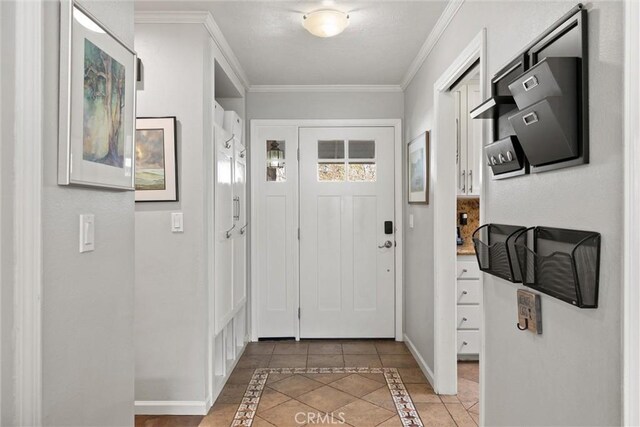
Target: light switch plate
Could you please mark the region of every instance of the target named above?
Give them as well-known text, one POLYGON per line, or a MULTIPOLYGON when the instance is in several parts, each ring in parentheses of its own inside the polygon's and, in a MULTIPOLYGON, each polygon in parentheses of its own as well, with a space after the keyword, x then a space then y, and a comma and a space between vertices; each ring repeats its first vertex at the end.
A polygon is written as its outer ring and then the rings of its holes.
POLYGON ((95 218, 93 214, 81 214, 79 224, 79 249, 80 253, 90 252, 95 250, 95 218))
POLYGON ((532 292, 527 291, 523 289, 519 289, 517 292, 518 308, 518 328, 521 330, 528 330, 536 334, 542 334, 541 303, 539 295, 532 292))
POLYGON ((182 212, 178 212, 176 213, 171 213, 171 231, 174 233, 183 233, 184 230, 183 225, 183 214, 182 212))
POLYGON ((412 229, 414 228, 414 218, 413 214, 410 214, 409 217, 409 228, 412 229))

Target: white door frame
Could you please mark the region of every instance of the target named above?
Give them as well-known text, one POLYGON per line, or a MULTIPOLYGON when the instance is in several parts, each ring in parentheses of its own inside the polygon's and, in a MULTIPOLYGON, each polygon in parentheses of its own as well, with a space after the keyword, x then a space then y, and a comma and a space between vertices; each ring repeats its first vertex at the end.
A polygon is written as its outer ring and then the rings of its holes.
MULTIPOLYGON (((456 305, 456 248, 454 240, 451 236, 456 225, 456 205, 455 144, 446 144, 455 138, 452 129, 454 101, 449 88, 480 58, 480 84, 481 98, 485 98, 487 93, 486 50, 486 29, 483 29, 460 54, 433 85, 435 120, 432 130, 432 161, 434 221, 434 348, 434 386, 438 394, 457 394, 456 305)), ((480 349, 480 391, 481 417, 484 416, 483 400, 484 392, 484 337, 482 331, 484 327, 484 304, 482 304, 481 340, 480 349)), ((481 173, 480 221, 484 221, 484 204, 483 195, 486 186, 481 173)), ((484 171, 483 162, 479 161, 479 170, 484 171)), ((486 133, 486 124, 483 123, 483 137, 486 133)))
POLYGON ((15 88, 14 191, 14 312, 15 348, 14 352, 15 423, 21 426, 37 426, 42 424, 42 245, 41 205, 42 201, 43 161, 42 157, 43 137, 42 131, 43 79, 43 1, 15 2, 15 88))
POLYGON ((640 72, 640 30, 637 26, 640 22, 640 4, 635 0, 625 0, 625 98, 624 102, 625 162, 624 178, 625 183, 624 248, 624 304, 623 329, 623 424, 631 426, 640 425, 640 327, 640 290, 637 285, 640 281, 640 226, 637 222, 640 211, 640 131, 638 120, 640 116, 640 84, 637 79, 640 72))
MULTIPOLYGON (((260 126, 295 126, 299 129, 306 127, 393 127, 395 142, 395 181, 394 186, 396 235, 395 282, 395 337, 397 341, 403 341, 403 255, 404 241, 403 208, 404 193, 403 179, 404 173, 401 119, 357 119, 297 120, 251 120, 251 145, 256 134, 255 129, 260 126)), ((258 321, 258 290, 256 270, 257 254, 252 246, 251 269, 251 336, 253 341, 257 341, 258 321)), ((251 185, 251 224, 256 224, 257 208, 257 197, 255 193, 256 185, 251 185)), ((251 163, 252 174, 250 179, 261 179, 261 175, 255 173, 254 168, 258 166, 251 163)), ((250 227, 250 241, 255 243, 255 229, 250 227)), ((299 321, 298 321, 296 339, 300 340, 299 321)), ((299 283, 296 292, 296 298, 299 303, 299 283)), ((296 228, 299 225, 299 218, 297 218, 296 228)))

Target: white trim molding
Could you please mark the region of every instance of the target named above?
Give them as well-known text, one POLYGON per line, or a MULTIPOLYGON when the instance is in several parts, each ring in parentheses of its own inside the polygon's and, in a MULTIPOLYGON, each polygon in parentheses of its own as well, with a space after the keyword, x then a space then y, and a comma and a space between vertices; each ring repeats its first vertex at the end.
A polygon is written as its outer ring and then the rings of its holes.
POLYGON ((409 67, 400 85, 403 90, 405 90, 411 82, 433 49, 448 26, 461 7, 465 0, 449 0, 448 4, 436 23, 416 56, 409 67))
POLYGON ((15 334, 15 395, 16 423, 20 426, 38 426, 42 424, 42 241, 41 209, 43 170, 42 154, 43 136, 42 132, 43 78, 43 5, 42 0, 15 3, 16 52, 15 67, 15 178, 15 203, 14 207, 15 255, 14 318, 15 334))
POLYGON ((204 11, 139 11, 135 13, 135 24, 202 24, 206 29, 236 76, 242 86, 243 91, 248 89, 250 85, 246 74, 239 61, 210 12, 204 11))
POLYGON ((398 85, 253 85, 248 88, 248 92, 257 93, 312 93, 319 92, 326 93, 335 92, 339 93, 350 92, 356 93, 369 92, 402 92, 403 88, 398 85))
POLYGON ((435 375, 409 337, 405 333, 404 337, 404 341, 407 347, 417 362, 419 366, 423 372, 426 378, 431 385, 435 392, 438 393, 435 382, 435 375))
POLYGON ((624 117, 625 147, 625 174, 624 256, 624 304, 623 327, 623 425, 630 426, 640 425, 640 331, 638 327, 640 323, 640 290, 638 286, 640 282, 640 228, 637 219, 640 214, 640 145, 640 125, 637 120, 640 115, 640 85, 638 81, 640 70, 640 4, 635 0, 625 0, 625 82, 624 117))
POLYGON ((135 401, 135 415, 206 415, 210 407, 207 401, 135 401))

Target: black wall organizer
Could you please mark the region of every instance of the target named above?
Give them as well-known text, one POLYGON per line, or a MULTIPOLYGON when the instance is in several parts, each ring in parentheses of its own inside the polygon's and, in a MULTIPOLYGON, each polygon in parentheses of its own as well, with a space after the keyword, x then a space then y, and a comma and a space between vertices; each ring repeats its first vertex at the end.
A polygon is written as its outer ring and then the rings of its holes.
POLYGON ((492 78, 491 85, 494 96, 470 112, 472 118, 491 119, 495 142, 485 146, 486 159, 496 179, 508 178, 533 172, 540 172, 588 163, 588 73, 587 12, 582 5, 578 4, 528 46, 519 55, 492 78))
POLYGON ((533 227, 517 232, 515 239, 515 251, 523 284, 544 293, 581 308, 597 308, 598 298, 601 235, 594 232, 544 227, 533 227))
POLYGON ((472 236, 477 259, 479 264, 480 270, 493 275, 512 282, 517 283, 521 282, 521 275, 518 262, 515 251, 515 238, 521 233, 527 230, 525 227, 509 225, 495 224, 487 224, 476 229, 472 236))

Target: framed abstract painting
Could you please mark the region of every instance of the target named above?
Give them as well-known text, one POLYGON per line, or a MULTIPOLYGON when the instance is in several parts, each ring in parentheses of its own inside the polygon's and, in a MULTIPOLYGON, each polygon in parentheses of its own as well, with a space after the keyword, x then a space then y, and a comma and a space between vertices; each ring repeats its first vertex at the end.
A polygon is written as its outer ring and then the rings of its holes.
POLYGON ((79 185, 128 190, 134 190, 134 154, 136 58, 135 52, 80 5, 73 1, 63 0, 61 4, 60 76, 58 179, 60 185, 79 185))
POLYGON ((138 118, 136 124, 135 147, 135 176, 136 202, 165 201, 178 201, 176 127, 176 117, 159 117, 157 118, 138 118))
POLYGON ((427 131, 408 143, 407 165, 408 175, 408 203, 416 203, 429 204, 429 177, 430 173, 429 168, 429 132, 427 131))

